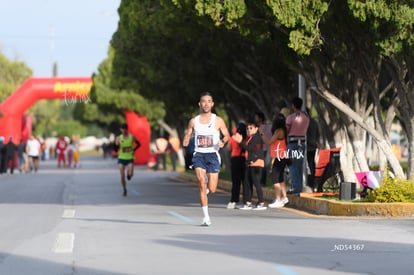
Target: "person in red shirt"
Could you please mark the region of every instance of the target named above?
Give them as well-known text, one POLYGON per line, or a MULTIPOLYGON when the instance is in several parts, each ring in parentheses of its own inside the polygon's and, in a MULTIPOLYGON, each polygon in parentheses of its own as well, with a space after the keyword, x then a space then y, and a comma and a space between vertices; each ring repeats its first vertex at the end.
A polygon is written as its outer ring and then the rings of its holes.
POLYGON ((63 167, 66 167, 66 157, 65 157, 67 146, 68 148, 68 144, 67 142, 63 136, 62 136, 58 138, 56 145, 57 163, 58 168, 62 167, 61 166, 62 161, 63 163, 63 167))
POLYGON ((229 139, 228 146, 231 153, 231 178, 232 182, 231 195, 230 201, 227 206, 227 209, 235 209, 238 202, 239 202, 241 186, 243 184, 245 176, 245 170, 246 164, 245 151, 241 147, 239 143, 235 139, 235 134, 239 133, 242 137, 244 141, 246 137, 246 125, 243 123, 238 123, 237 127, 233 131, 233 136, 229 139))
POLYGON ((258 131, 259 127, 255 122, 247 122, 247 136, 244 142, 240 134, 235 133, 235 139, 246 152, 246 167, 245 180, 243 186, 243 199, 244 205, 239 209, 244 210, 248 210, 252 209, 259 210, 266 210, 267 208, 264 203, 263 191, 260 181, 261 176, 264 165, 264 161, 263 142, 261 137, 258 131), (255 208, 253 208, 252 201, 253 191, 253 187, 255 187, 258 201, 255 208))

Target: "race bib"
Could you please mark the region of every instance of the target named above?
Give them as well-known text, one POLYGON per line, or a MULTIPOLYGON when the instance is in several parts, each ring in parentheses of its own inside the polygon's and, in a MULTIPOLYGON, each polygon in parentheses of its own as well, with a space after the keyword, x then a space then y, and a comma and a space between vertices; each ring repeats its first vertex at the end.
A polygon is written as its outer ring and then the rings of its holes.
POLYGON ((131 151, 131 148, 130 147, 126 147, 122 149, 122 152, 127 153, 131 151))
POLYGON ((197 138, 197 146, 200 148, 206 148, 213 147, 213 135, 198 135, 197 138))

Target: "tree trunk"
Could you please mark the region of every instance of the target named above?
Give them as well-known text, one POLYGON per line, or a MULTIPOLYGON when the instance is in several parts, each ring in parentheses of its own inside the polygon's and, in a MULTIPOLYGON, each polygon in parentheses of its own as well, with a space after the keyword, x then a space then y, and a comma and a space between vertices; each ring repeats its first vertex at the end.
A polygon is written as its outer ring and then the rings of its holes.
POLYGON ((364 129, 372 136, 382 152, 384 153, 392 169, 397 176, 404 178, 405 176, 401 166, 398 160, 394 154, 391 145, 389 141, 387 142, 386 138, 379 133, 375 129, 364 122, 361 117, 350 108, 344 103, 332 94, 325 90, 321 91, 320 95, 333 105, 335 106, 342 112, 353 120, 361 127, 364 129))

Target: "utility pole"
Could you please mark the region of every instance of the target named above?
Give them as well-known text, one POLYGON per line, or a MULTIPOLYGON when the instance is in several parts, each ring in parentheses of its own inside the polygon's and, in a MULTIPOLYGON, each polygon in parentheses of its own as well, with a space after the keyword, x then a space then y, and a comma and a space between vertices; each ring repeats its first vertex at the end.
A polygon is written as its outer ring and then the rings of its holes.
POLYGON ((52 65, 52 75, 53 77, 57 77, 58 75, 57 65, 54 59, 55 40, 55 29, 52 24, 50 27, 50 61, 52 65))
MULTIPOLYGON (((306 100, 306 82, 304 77, 300 74, 298 74, 298 95, 303 101, 302 107, 302 111, 306 112, 306 105, 307 107, 306 100)), ((308 178, 307 175, 307 138, 305 134, 305 136, 304 157, 302 173, 303 184, 302 191, 305 192, 312 192, 308 186, 307 183, 308 178)))

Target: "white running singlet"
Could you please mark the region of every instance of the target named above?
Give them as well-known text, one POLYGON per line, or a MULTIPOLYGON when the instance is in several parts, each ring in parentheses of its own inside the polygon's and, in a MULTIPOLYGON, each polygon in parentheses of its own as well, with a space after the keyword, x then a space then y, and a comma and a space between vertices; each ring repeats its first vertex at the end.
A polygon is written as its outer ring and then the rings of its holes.
POLYGON ((206 153, 211 153, 218 152, 219 148, 218 143, 220 139, 220 132, 216 129, 215 125, 216 115, 212 114, 210 122, 206 124, 203 124, 199 122, 200 115, 196 116, 195 119, 194 129, 195 135, 195 152, 206 153))

